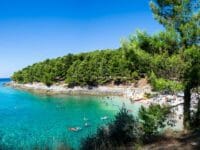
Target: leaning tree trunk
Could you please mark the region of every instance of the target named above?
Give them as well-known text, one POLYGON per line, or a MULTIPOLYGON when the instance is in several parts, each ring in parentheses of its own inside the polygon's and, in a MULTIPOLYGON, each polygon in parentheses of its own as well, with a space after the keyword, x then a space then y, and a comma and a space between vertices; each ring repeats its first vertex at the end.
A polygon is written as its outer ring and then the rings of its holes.
POLYGON ((184 113, 183 111, 184 115, 184 121, 183 119, 184 128, 187 129, 185 130, 190 129, 191 116, 190 115, 190 107, 191 103, 190 105, 191 99, 191 90, 190 85, 188 85, 185 87, 184 94, 184 113))

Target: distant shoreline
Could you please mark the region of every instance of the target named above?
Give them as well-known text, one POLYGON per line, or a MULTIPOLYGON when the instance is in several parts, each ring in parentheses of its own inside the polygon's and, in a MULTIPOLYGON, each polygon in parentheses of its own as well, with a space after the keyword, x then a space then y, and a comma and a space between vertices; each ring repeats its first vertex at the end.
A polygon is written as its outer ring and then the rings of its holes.
POLYGON ((71 88, 67 87, 67 84, 55 84, 49 87, 42 83, 34 83, 20 84, 13 81, 6 83, 6 86, 9 86, 18 89, 27 90, 33 92, 44 94, 54 95, 58 94, 75 95, 84 95, 103 96, 118 96, 130 99, 135 98, 140 99, 138 98, 143 98, 144 94, 146 93, 150 93, 151 91, 151 87, 148 85, 141 87, 137 88, 132 85, 118 85, 120 86, 114 85, 106 85, 94 87, 83 87, 77 86, 73 88, 71 88))

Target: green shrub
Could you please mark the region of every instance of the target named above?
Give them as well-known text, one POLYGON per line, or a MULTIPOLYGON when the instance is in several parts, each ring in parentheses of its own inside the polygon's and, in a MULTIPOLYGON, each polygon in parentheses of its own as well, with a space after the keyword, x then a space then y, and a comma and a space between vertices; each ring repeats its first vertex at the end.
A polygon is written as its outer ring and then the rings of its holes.
POLYGON ((135 72, 132 72, 131 76, 133 77, 131 78, 138 80, 140 77, 137 71, 133 71, 135 72))
POLYGON ((114 122, 109 125, 110 137, 111 141, 116 145, 119 144, 126 144, 130 142, 137 141, 137 140, 139 137, 138 133, 139 133, 137 126, 137 122, 133 116, 133 115, 128 113, 128 111, 124 108, 122 108, 118 114, 116 116, 114 122))
POLYGON ((166 91, 174 92, 183 90, 183 88, 184 88, 182 83, 175 81, 165 79, 161 78, 157 78, 155 74, 153 73, 155 72, 151 72, 151 74, 149 78, 150 83, 155 91, 163 91, 168 90, 166 91))
POLYGON ((90 135, 86 138, 82 140, 80 149, 83 150, 93 150, 93 149, 97 150, 112 149, 113 146, 112 145, 109 139, 108 131, 104 128, 100 128, 96 131, 98 132, 94 135, 90 135))
POLYGON ((108 124, 107 128, 100 128, 95 135, 92 135, 82 141, 81 148, 81 150, 95 149, 98 150, 111 149, 115 149, 120 146, 125 146, 126 144, 134 142, 135 144, 140 138, 140 131, 138 127, 138 121, 136 120, 135 119, 132 114, 129 114, 127 110, 124 108, 122 108, 115 118, 114 121, 108 124))
POLYGON ((145 92, 144 95, 145 98, 149 99, 154 97, 155 95, 156 94, 148 93, 145 92))
POLYGON ((169 55, 169 54, 165 52, 166 53, 158 54, 153 55, 151 63, 151 68, 152 70, 156 75, 157 76, 161 78, 170 79, 180 79, 183 74, 186 67, 186 65, 182 57, 182 53, 178 54, 169 55))
POLYGON ((152 139, 158 135, 159 135, 159 131, 160 129, 165 127, 165 122, 169 113, 170 113, 169 108, 165 106, 155 105, 151 105, 147 108, 146 109, 143 105, 140 109, 139 112, 139 120, 142 126, 143 136, 142 140, 145 142, 147 141, 151 141, 152 139))

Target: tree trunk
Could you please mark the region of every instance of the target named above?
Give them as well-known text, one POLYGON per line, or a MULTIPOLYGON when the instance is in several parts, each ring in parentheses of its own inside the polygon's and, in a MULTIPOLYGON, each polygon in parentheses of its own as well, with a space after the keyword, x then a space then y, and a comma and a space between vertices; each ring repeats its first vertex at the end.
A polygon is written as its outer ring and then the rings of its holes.
POLYGON ((200 97, 198 96, 197 100, 198 98, 198 104, 197 108, 196 119, 195 117, 196 121, 196 125, 199 125, 200 123, 200 97))
POLYGON ((186 85, 184 92, 184 121, 183 119, 184 128, 187 129, 185 130, 190 129, 191 116, 190 115, 190 109, 191 95, 191 90, 190 85, 186 85))

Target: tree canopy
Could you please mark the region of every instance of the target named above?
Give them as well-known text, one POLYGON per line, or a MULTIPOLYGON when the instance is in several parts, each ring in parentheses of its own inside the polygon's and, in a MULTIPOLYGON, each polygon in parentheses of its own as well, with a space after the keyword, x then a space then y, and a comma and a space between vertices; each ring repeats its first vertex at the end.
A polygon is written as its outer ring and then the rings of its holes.
POLYGON ((191 91, 194 87, 198 87, 200 84, 200 64, 199 59, 200 61, 200 54, 199 56, 200 50, 200 0, 152 0, 150 4, 152 10, 154 14, 156 20, 163 25, 166 29, 166 30, 175 32, 177 36, 177 38, 180 42, 179 49, 179 51, 184 51, 185 56, 185 60, 184 60, 187 65, 187 66, 184 71, 185 71, 183 78, 185 85, 184 96, 185 94, 184 101, 184 124, 185 128, 189 128, 190 127, 191 115, 190 109, 191 95, 191 91))
POLYGON ((168 30, 172 30, 176 32, 179 37, 180 43, 181 41, 181 48, 186 48, 189 46, 195 46, 199 45, 200 41, 200 0, 152 0, 150 4, 152 11, 154 14, 156 20, 160 23, 168 30))

